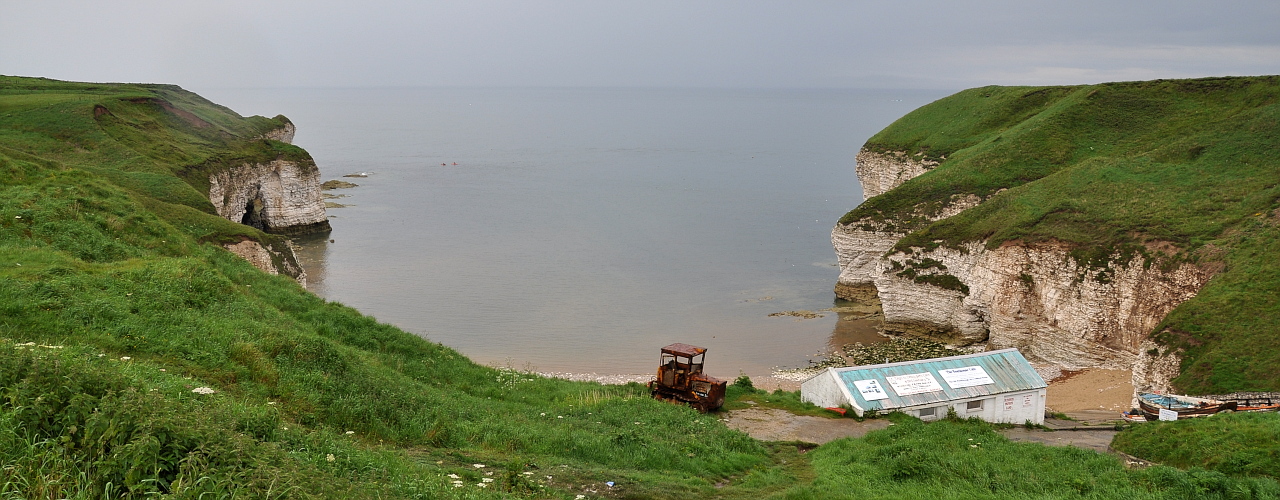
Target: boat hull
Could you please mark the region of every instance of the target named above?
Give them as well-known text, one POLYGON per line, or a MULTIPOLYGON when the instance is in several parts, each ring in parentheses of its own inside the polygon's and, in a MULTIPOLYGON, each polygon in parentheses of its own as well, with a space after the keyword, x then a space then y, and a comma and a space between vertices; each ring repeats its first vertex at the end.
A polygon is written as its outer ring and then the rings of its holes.
POLYGON ((1236 411, 1238 406, 1237 402, 1231 401, 1227 402, 1182 396, 1142 394, 1138 399, 1140 409, 1148 420, 1159 420, 1160 410, 1169 410, 1176 413, 1178 419, 1191 418, 1207 416, 1226 411, 1236 411))

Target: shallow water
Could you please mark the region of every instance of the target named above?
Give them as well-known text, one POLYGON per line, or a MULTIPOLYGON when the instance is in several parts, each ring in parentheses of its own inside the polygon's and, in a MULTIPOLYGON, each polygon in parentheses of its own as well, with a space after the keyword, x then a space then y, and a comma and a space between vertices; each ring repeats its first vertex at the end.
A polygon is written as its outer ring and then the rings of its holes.
POLYGON ((807 320, 767 315, 785 310, 819 310, 833 306, 832 288, 838 272, 828 236, 835 221, 862 200, 853 165, 856 151, 869 136, 909 111, 948 93, 933 91, 633 89, 213 89, 200 93, 243 114, 288 115, 298 127, 295 143, 312 152, 326 180, 363 172, 369 177, 344 179, 360 186, 331 192, 347 207, 329 209, 333 233, 302 241, 300 253, 314 293, 459 350, 478 362, 547 371, 642 373, 653 371, 660 346, 679 341, 709 348, 708 371, 715 375, 762 374, 777 366, 801 366, 840 339, 875 340, 858 321, 838 323, 837 314, 807 320))

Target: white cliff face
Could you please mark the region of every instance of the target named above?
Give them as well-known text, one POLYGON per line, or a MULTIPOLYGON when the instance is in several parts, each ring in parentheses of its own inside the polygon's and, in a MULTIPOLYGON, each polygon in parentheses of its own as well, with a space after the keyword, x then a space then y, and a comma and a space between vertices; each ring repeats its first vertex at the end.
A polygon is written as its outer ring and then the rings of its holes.
MULTIPOLYGON (((1171 393, 1172 387, 1171 380, 1180 374, 1182 358, 1182 350, 1173 351, 1148 339, 1143 341, 1138 350, 1138 359, 1133 368, 1132 375, 1132 383, 1136 392, 1148 392, 1171 393)), ((1134 400, 1131 405, 1137 407, 1136 394, 1134 400)))
POLYGON ((277 249, 270 245, 265 246, 257 241, 245 240, 238 243, 223 245, 227 250, 244 259, 259 269, 272 275, 283 274, 295 278, 305 289, 306 285, 306 273, 298 263, 292 247, 286 244, 284 249, 277 249))
POLYGON ((916 157, 904 152, 877 153, 862 148, 855 158, 857 166, 856 171, 863 189, 864 200, 877 196, 937 166, 938 162, 916 157))
MULTIPOLYGON (((940 337, 959 344, 986 342, 993 349, 1016 347, 1031 360, 1056 364, 1069 369, 1095 367, 1133 371, 1134 388, 1168 390, 1169 381, 1178 374, 1180 355, 1159 347, 1147 338, 1158 323, 1179 304, 1195 296, 1215 272, 1186 262, 1166 272, 1138 257, 1124 263, 1114 262, 1106 273, 1080 265, 1070 255, 1070 246, 1050 243, 1027 245, 1012 242, 988 251, 984 242, 970 242, 961 249, 944 248, 885 255, 904 234, 877 230, 864 222, 834 227, 832 239, 842 271, 836 289, 838 297, 856 300, 868 294, 877 294, 883 306, 886 331, 940 337)), ((864 151, 858 155, 858 172, 867 193, 881 193, 927 170, 903 154, 871 154, 864 151)), ((937 220, 954 215, 981 202, 975 195, 953 197, 952 203, 930 219, 937 220)))
POLYGON ((290 123, 286 123, 283 127, 273 130, 262 135, 263 138, 291 144, 295 136, 296 128, 294 124, 290 123))
POLYGON ((975 241, 962 250, 943 248, 911 255, 897 254, 882 260, 882 272, 873 280, 884 305, 886 323, 925 324, 956 332, 962 341, 987 341, 991 348, 1017 347, 1028 357, 1073 369, 1092 367, 1133 370, 1154 327, 1179 304, 1195 296, 1213 274, 1209 270, 1185 263, 1169 271, 1161 271, 1158 266, 1145 266, 1141 256, 1126 263, 1113 263, 1109 273, 1084 267, 1069 256, 1069 246, 1058 244, 1019 245, 1010 243, 991 251, 975 241), (968 294, 921 283, 896 275, 892 263, 934 259, 946 267, 927 269, 920 274, 949 274, 968 287, 968 294))
POLYGON ((895 245, 905 234, 889 231, 879 231, 859 229, 854 225, 845 225, 837 224, 831 234, 832 243, 836 250, 840 272, 835 291, 837 297, 842 299, 862 301, 875 296, 874 281, 881 271, 881 257, 895 245))
MULTIPOLYGON (((833 229, 831 237, 838 259, 841 272, 835 289, 836 297, 847 300, 862 300, 875 294, 874 277, 880 273, 878 264, 884 253, 893 247, 907 233, 892 230, 871 221, 859 221, 849 225, 837 224, 833 229)), ((864 200, 881 194, 937 166, 938 162, 918 158, 903 152, 876 153, 862 148, 856 157, 858 177, 863 188, 864 200)), ((917 213, 917 217, 933 220, 940 220, 977 205, 982 200, 974 195, 955 195, 949 204, 936 214, 917 213)))
POLYGON ((211 174, 209 197, 219 215, 234 222, 253 225, 269 232, 290 232, 318 226, 327 226, 327 218, 321 195, 319 171, 313 166, 301 166, 291 161, 277 160, 264 164, 246 164, 211 174))

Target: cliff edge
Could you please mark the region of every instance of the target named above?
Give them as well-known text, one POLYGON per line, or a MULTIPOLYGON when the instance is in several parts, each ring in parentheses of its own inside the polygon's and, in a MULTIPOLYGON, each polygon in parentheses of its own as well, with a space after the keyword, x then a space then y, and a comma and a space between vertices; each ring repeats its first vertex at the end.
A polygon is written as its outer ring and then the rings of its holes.
POLYGON ((309 153, 291 144, 296 128, 286 117, 246 117, 173 85, 76 83, 45 79, 0 76, 0 93, 10 104, 6 118, 15 125, 0 142, 0 152, 54 168, 79 170, 125 189, 176 226, 202 241, 214 243, 246 259, 268 273, 290 275, 305 284, 305 274, 285 236, 330 229, 320 193, 320 173, 309 153), (57 128, 37 127, 32 124, 57 123, 57 128))
POLYGON ((1000 348, 1016 347, 1032 359, 1074 369, 1092 367, 1132 370, 1138 390, 1232 391, 1280 389, 1280 375, 1273 370, 1280 352, 1280 326, 1260 318, 1280 308, 1274 293, 1262 297, 1243 286, 1280 286, 1280 266, 1257 252, 1280 235, 1280 157, 1277 153, 1280 81, 1276 76, 1133 82, 1064 87, 987 87, 963 91, 912 112, 867 141, 856 158, 866 201, 841 219, 831 232, 841 271, 835 290, 837 297, 856 301, 878 296, 884 307, 886 331, 1000 348), (1220 308, 1221 302, 1244 299, 1247 303, 1220 308))

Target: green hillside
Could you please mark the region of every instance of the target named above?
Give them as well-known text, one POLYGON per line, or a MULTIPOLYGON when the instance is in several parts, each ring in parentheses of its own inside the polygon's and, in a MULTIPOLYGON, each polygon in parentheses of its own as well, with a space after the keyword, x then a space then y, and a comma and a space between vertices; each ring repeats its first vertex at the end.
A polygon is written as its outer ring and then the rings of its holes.
MULTIPOLYGON (((241 116, 173 86, 84 84, 0 76, 0 469, 0 498, 724 498, 934 498, 955 488, 954 498, 1090 498, 1142 496, 1152 498, 1257 498, 1280 495, 1276 481, 1162 467, 1130 472, 1115 457, 1004 441, 986 423, 948 422, 927 425, 896 415, 899 430, 806 453, 808 446, 759 442, 728 428, 715 416, 652 400, 641 385, 612 386, 547 379, 514 370, 479 366, 454 351, 309 294, 290 278, 265 274, 216 244, 234 238, 276 238, 217 217, 204 197, 203 173, 244 159, 311 161, 302 149, 257 137, 286 120, 241 116), (1053 470, 1049 475, 1017 474, 1041 466, 1053 470), (969 447, 977 439, 992 449, 969 447)), ((729 397, 795 404, 796 394, 762 394, 740 385, 729 397)))
POLYGON ((1070 243, 1077 261, 1103 271, 1140 255, 1159 266, 1188 262, 1223 269, 1196 298, 1181 305, 1153 332, 1159 342, 1188 350, 1176 386, 1189 393, 1223 393, 1238 390, 1280 390, 1280 298, 1280 86, 1280 76, 1113 83, 1063 87, 984 87, 964 91, 913 111, 870 139, 864 147, 876 151, 902 151, 941 162, 938 167, 866 202, 842 218, 843 224, 863 220, 887 221, 911 233, 898 244, 897 251, 983 240, 990 249, 1008 241, 1070 243), (936 213, 953 195, 974 194, 988 199, 980 206, 936 223, 908 215, 916 211, 936 213))

